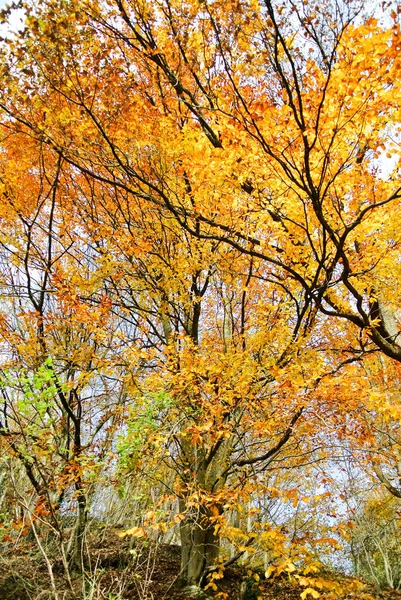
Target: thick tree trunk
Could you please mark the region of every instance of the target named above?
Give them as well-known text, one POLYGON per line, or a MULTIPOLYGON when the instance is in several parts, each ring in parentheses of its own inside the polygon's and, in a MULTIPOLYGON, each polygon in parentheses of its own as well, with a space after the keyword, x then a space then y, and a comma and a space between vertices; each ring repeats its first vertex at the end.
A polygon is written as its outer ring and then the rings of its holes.
POLYGON ((214 564, 219 554, 219 539, 214 533, 214 526, 209 522, 209 516, 206 511, 200 508, 196 516, 187 518, 181 522, 180 530, 181 542, 181 581, 187 585, 191 585, 200 586, 205 570, 214 564))
POLYGON ((179 501, 179 512, 186 516, 180 525, 181 551, 181 581, 184 585, 197 586, 202 586, 206 569, 216 564, 219 555, 220 539, 219 534, 216 534, 216 516, 223 514, 223 508, 214 501, 214 495, 225 486, 227 479, 229 457, 231 456, 234 437, 231 436, 222 440, 218 440, 215 445, 208 448, 196 447, 189 441, 182 439, 181 447, 188 469, 192 476, 188 482, 184 480, 185 488, 189 490, 189 498, 192 502, 188 502, 184 492, 179 501), (207 500, 194 505, 192 491, 201 491, 200 498, 208 496, 207 500))

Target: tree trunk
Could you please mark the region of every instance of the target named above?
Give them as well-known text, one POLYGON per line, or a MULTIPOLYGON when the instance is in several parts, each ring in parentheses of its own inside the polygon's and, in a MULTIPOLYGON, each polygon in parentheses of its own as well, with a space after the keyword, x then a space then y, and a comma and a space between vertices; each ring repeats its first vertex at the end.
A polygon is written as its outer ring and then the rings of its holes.
POLYGON ((84 547, 84 538, 86 526, 86 519, 87 515, 86 506, 86 497, 84 493, 80 492, 77 499, 78 509, 77 519, 68 546, 67 554, 70 565, 73 569, 79 573, 83 572, 84 567, 83 563, 84 547))
MULTIPOLYGON (((214 533, 214 525, 210 523, 210 514, 200 506, 196 515, 189 516, 181 522, 180 528, 181 546, 181 581, 186 585, 191 585, 200 586, 205 570, 214 564, 219 554, 219 538, 214 533)), ((181 500, 182 508, 186 505, 181 500)))
POLYGON ((197 505, 193 505, 193 496, 188 504, 184 492, 179 501, 179 512, 186 516, 180 524, 181 552, 181 582, 185 585, 202 586, 205 570, 214 565, 219 554, 220 542, 220 535, 215 533, 216 527, 216 516, 223 514, 223 507, 213 500, 214 495, 225 486, 227 479, 229 457, 231 456, 234 436, 218 441, 209 449, 196 447, 186 440, 181 441, 182 452, 193 478, 188 489, 202 490, 201 498, 205 492, 209 496, 206 504, 201 501, 197 505))

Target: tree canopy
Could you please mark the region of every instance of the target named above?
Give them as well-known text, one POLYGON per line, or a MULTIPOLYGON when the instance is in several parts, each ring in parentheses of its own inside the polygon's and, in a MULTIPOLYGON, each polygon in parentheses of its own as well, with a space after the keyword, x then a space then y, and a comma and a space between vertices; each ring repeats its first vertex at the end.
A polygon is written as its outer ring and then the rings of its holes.
MULTIPOLYGON (((18 486, 8 474, 13 496, 26 512, 38 542, 44 522, 56 536, 66 573, 83 568, 88 517, 101 514, 100 490, 135 482, 140 505, 126 534, 136 537, 180 531, 182 580, 214 589, 225 565, 260 551, 267 557, 269 574, 296 571, 314 593, 318 593, 306 576, 314 559, 315 525, 293 537, 260 506, 274 498, 292 506, 313 501, 346 461, 396 499, 401 497, 399 372, 401 360, 399 305, 401 277, 398 216, 400 209, 401 40, 399 7, 389 1, 373 7, 360 0, 178 0, 110 0, 98 1, 39 0, 15 4, 2 12, 5 22, 17 7, 24 11, 24 28, 5 37, 1 51, 0 132, 1 305, 0 310, 2 412, 0 426, 6 473, 21 469, 22 479, 18 486), (306 482, 313 472, 320 482, 314 490, 306 482), (64 515, 76 514, 72 535, 64 515)), ((330 534, 320 537, 333 549, 338 542, 330 534)))

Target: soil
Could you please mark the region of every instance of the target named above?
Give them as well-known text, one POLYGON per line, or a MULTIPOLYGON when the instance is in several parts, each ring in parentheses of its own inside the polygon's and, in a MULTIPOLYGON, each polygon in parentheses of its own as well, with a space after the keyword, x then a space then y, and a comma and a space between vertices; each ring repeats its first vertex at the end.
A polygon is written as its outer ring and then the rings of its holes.
MULTIPOLYGON (((106 529, 92 537, 88 544, 88 557, 85 579, 76 575, 72 577, 72 586, 68 585, 61 561, 51 561, 58 600, 185 600, 213 598, 218 594, 228 600, 299 600, 306 588, 300 586, 296 578, 289 579, 288 575, 265 580, 262 573, 253 573, 248 567, 236 565, 227 569, 224 578, 216 581, 217 590, 208 594, 195 594, 193 590, 179 588, 180 547, 172 545, 152 546, 137 542, 134 546, 129 540, 119 538, 116 530, 106 529)), ((2 552, 0 556, 0 600, 55 600, 55 594, 50 582, 49 573, 42 556, 34 545, 26 544, 16 550, 9 548, 9 553, 2 552)), ((327 600, 347 599, 352 600, 401 600, 401 593, 393 590, 378 590, 365 582, 359 582, 356 589, 353 579, 342 575, 327 572, 325 576, 326 580, 336 582, 343 592, 325 592, 320 589, 320 598, 327 600)), ((305 600, 312 600, 313 595, 307 595, 305 600)))

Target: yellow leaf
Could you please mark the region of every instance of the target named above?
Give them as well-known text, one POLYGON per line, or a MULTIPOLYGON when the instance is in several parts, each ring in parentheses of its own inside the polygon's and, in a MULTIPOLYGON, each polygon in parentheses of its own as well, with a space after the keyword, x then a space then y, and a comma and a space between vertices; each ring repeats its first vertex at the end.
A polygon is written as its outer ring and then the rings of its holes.
POLYGON ((296 569, 295 565, 291 562, 289 562, 285 570, 287 571, 285 572, 291 573, 295 571, 296 569))
POLYGON ((266 571, 265 574, 266 579, 269 579, 271 576, 276 570, 276 566, 272 565, 270 565, 266 571))
POLYGON ((138 538, 142 537, 146 537, 146 533, 143 528, 139 527, 134 527, 118 534, 119 538, 123 538, 126 536, 132 536, 138 538))
POLYGON ((175 523, 179 523, 183 521, 185 519, 185 515, 180 513, 174 516, 174 521, 175 523))
POLYGON ((306 575, 310 573, 315 573, 319 571, 318 567, 315 565, 307 565, 303 571, 304 574, 306 575))
POLYGON ((210 587, 213 591, 217 591, 217 589, 218 589, 216 584, 213 581, 209 583, 205 586, 205 590, 210 589, 210 587))
POLYGON ((318 598, 320 597, 320 593, 315 590, 311 588, 307 588, 301 595, 301 599, 304 600, 306 599, 308 595, 311 595, 313 599, 314 598, 318 598))

